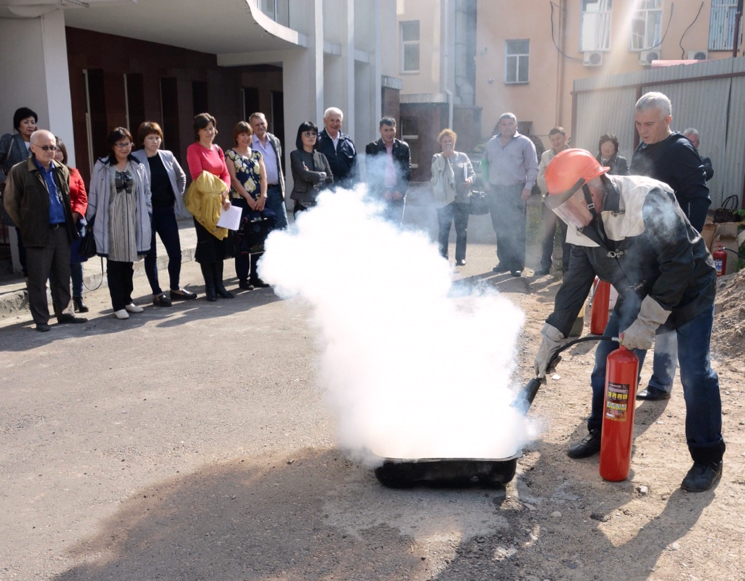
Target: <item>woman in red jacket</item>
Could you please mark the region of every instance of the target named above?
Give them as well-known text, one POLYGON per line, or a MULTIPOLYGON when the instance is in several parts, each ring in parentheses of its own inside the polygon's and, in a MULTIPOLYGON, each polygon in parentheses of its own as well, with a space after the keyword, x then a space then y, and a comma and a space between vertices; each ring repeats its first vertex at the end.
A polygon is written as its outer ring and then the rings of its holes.
MULTIPOLYGON (((208 113, 199 113, 194 119, 195 142, 187 148, 187 162, 192 180, 196 180, 204 170, 218 177, 225 183, 225 189, 222 193, 223 209, 230 208, 229 192, 231 181, 222 149, 212 142, 217 134, 215 118, 208 113)), ((227 291, 223 283, 223 260, 234 256, 233 239, 229 237, 220 241, 194 219, 197 238, 195 260, 200 264, 205 282, 205 293, 207 301, 214 302, 218 296, 224 298, 234 298, 233 294, 227 291)))
POLYGON ((79 233, 79 238, 74 241, 71 246, 71 265, 72 295, 75 312, 86 313, 89 309, 82 299, 83 287, 83 273, 82 262, 88 260, 77 252, 84 233, 86 222, 85 217, 88 199, 87 193, 83 179, 78 170, 68 165, 68 155, 65 144, 60 138, 56 136, 57 146, 54 160, 68 167, 69 175, 70 196, 72 215, 79 233))

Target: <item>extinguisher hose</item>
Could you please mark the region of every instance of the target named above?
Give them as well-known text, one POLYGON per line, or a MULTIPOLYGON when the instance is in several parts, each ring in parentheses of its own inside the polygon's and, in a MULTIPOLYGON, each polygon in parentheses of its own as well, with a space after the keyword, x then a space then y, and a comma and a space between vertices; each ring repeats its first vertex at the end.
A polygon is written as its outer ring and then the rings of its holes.
MULTIPOLYGON (((541 385, 545 380, 535 377, 528 382, 523 388, 513 404, 525 413, 532 403, 541 385)), ((560 347, 554 354, 549 362, 547 367, 549 370, 556 360, 560 353, 579 343, 594 341, 619 341, 617 337, 597 335, 590 335, 571 340, 560 347)))

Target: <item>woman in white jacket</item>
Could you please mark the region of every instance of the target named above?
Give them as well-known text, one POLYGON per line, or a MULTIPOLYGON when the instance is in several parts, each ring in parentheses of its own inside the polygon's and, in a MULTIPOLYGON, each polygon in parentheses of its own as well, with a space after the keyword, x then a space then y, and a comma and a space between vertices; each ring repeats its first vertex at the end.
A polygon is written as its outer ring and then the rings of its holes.
POLYGON ((127 128, 120 127, 113 130, 107 138, 108 155, 99 159, 95 165, 88 197, 88 208, 86 214, 89 223, 93 220, 93 232, 96 244, 97 255, 107 257, 107 278, 114 314, 117 319, 129 319, 129 313, 138 313, 143 311, 142 307, 135 305, 132 300, 133 284, 133 263, 149 252, 152 237, 151 224, 151 196, 149 179, 145 167, 131 155, 133 140, 127 128))
POLYGON ((449 235, 452 223, 455 222, 456 238, 456 265, 466 265, 467 228, 469 217, 469 204, 470 188, 474 179, 474 171, 469 158, 465 153, 455 151, 456 133, 449 129, 445 129, 437 136, 442 152, 434 155, 431 166, 433 194, 437 206, 439 229, 438 238, 440 254, 447 259, 449 235))
POLYGON ((173 300, 189 300, 197 298, 196 294, 180 287, 181 257, 181 250, 177 217, 186 215, 183 200, 186 182, 185 174, 172 152, 159 149, 163 140, 163 133, 159 124, 151 121, 145 121, 138 127, 138 143, 141 148, 131 154, 143 164, 148 174, 152 196, 152 237, 150 250, 145 258, 145 270, 153 295, 153 305, 164 307, 171 306, 173 300), (170 296, 165 294, 159 285, 155 233, 159 235, 168 255, 168 270, 170 282, 170 296))

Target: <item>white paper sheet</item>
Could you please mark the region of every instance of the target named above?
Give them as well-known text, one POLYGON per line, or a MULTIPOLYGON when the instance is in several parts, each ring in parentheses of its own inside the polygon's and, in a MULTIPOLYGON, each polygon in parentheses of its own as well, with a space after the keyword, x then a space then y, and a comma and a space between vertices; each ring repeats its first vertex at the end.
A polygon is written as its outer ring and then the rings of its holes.
POLYGON ((242 212, 242 208, 230 205, 232 206, 227 210, 222 210, 217 226, 236 231, 239 229, 242 212))

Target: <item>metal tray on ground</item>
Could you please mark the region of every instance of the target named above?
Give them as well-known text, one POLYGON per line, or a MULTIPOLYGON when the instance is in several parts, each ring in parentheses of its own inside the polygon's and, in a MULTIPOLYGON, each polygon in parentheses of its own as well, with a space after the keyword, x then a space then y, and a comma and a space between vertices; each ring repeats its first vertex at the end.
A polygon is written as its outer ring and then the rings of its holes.
POLYGON ((374 469, 376 478, 383 485, 392 488, 409 488, 420 485, 441 486, 462 486, 476 484, 483 486, 503 486, 512 480, 515 474, 518 456, 513 458, 501 460, 471 459, 416 459, 412 460, 390 459, 385 459, 382 465, 374 469))

